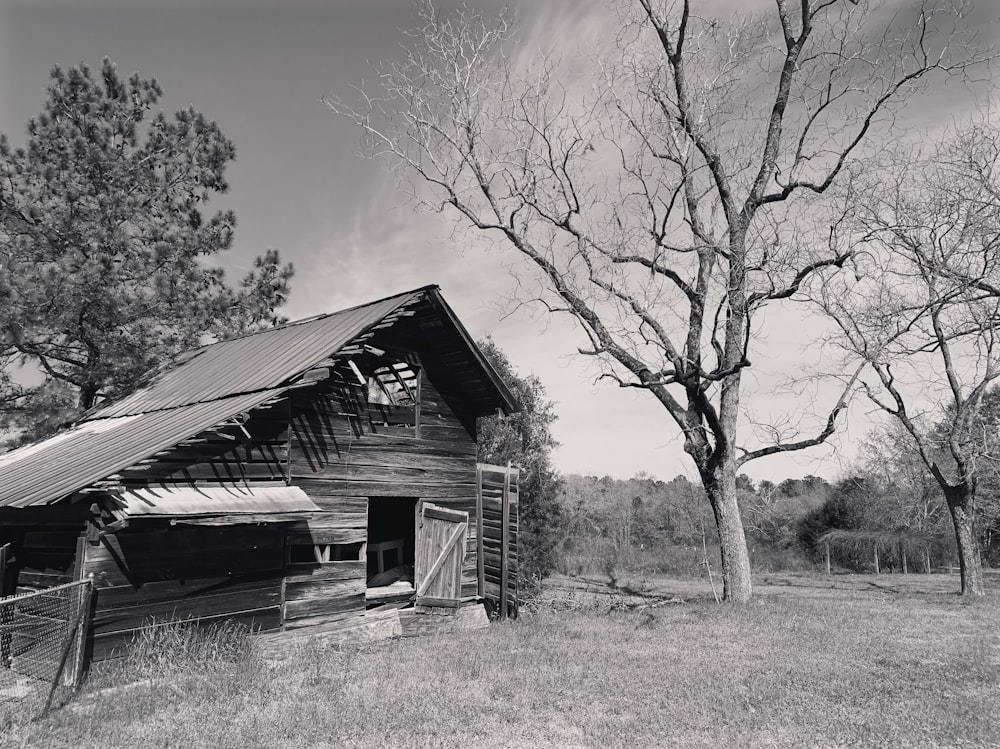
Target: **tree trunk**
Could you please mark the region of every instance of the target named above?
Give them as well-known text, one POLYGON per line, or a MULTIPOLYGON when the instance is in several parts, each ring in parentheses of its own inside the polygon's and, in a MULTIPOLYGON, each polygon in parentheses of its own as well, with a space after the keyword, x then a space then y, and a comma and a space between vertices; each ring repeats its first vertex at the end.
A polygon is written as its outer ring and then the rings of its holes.
POLYGON ((91 409, 95 404, 99 390, 99 387, 95 385, 88 385, 81 388, 78 401, 81 412, 91 409))
POLYGON ((953 521, 955 531, 960 570, 962 595, 985 595, 982 566, 974 522, 974 488, 970 483, 966 482, 946 489, 946 498, 953 521))
POLYGON ((751 570, 747 545, 737 499, 735 462, 728 461, 708 472, 702 473, 702 478, 715 518, 719 534, 723 582, 723 601, 744 604, 750 600, 752 593, 751 570))

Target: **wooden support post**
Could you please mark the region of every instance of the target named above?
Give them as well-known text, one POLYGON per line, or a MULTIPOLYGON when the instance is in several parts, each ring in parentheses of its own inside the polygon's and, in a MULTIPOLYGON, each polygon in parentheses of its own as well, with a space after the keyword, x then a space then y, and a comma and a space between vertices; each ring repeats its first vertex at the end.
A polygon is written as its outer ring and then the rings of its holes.
POLYGON ((292 398, 287 398, 285 403, 286 407, 284 417, 287 425, 287 434, 284 446, 285 452, 284 461, 285 481, 287 485, 291 485, 292 481, 292 470, 291 461, 294 430, 292 422, 292 398))
POLYGON ((477 463, 476 472, 476 532, 477 566, 478 594, 481 597, 485 597, 485 576, 484 553, 483 526, 483 506, 482 483, 482 469, 477 463))
POLYGON ((86 540, 90 545, 95 546, 99 544, 101 535, 100 533, 102 526, 101 507, 96 503, 91 503, 89 510, 89 516, 86 528, 86 540))
POLYGON ((416 374, 415 402, 414 413, 414 436, 417 440, 421 438, 421 416, 422 388, 423 372, 422 368, 418 368, 416 374))
POLYGON ((87 550, 90 545, 88 537, 89 533, 89 527, 79 535, 76 541, 75 554, 73 564, 73 580, 82 580, 87 578, 86 563, 87 550))
POLYGON ((510 463, 508 463, 504 478, 502 497, 500 565, 500 620, 507 619, 509 571, 509 560, 508 547, 509 543, 510 501, 510 463))
POLYGON ((63 684, 74 688, 80 685, 83 674, 87 635, 90 624, 91 610, 91 599, 93 594, 94 576, 91 572, 87 577, 88 582, 78 589, 79 620, 76 629, 73 633, 70 659, 63 677, 63 684))
POLYGON ((281 632, 285 630, 286 616, 286 607, 287 579, 289 575, 289 569, 291 557, 291 543, 287 529, 282 538, 282 557, 281 580, 279 592, 279 623, 278 628, 281 632))
MULTIPOLYGON (((5 589, 7 576, 6 570, 8 562, 13 556, 13 546, 11 542, 0 546, 0 598, 9 595, 13 595, 16 587, 16 581, 12 584, 10 592, 5 589)), ((12 635, 9 626, 0 626, 0 668, 9 668, 11 659, 10 650, 12 635)), ((13 611, 9 607, 2 607, 0 611, 0 625, 8 625, 12 624, 13 611)))
POLYGON ((7 543, 0 546, 0 598, 7 596, 9 594, 6 588, 7 570, 8 559, 13 553, 13 543, 7 543))

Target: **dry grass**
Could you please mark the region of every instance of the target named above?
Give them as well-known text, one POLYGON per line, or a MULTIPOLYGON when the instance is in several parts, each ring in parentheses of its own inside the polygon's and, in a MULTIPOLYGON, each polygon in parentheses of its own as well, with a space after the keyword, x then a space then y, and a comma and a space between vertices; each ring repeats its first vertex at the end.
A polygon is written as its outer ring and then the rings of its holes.
POLYGON ((277 665, 262 666, 252 679, 240 658, 214 669, 184 669, 123 692, 82 695, 76 706, 8 735, 5 747, 358 747, 463 745, 497 747, 592 746, 929 747, 1000 746, 1000 594, 968 604, 949 592, 956 582, 937 576, 773 576, 759 580, 757 601, 742 607, 716 607, 705 583, 646 580, 646 593, 684 599, 685 603, 627 608, 612 596, 575 599, 578 605, 545 605, 518 621, 453 638, 396 641, 352 651, 306 648, 277 665))
POLYGON ((251 681, 262 672, 264 665, 258 657, 246 627, 231 620, 200 627, 189 621, 155 621, 137 634, 123 658, 98 664, 88 676, 88 689, 95 690, 145 680, 153 680, 196 673, 203 677, 221 672, 230 682, 237 673, 240 681, 251 681))

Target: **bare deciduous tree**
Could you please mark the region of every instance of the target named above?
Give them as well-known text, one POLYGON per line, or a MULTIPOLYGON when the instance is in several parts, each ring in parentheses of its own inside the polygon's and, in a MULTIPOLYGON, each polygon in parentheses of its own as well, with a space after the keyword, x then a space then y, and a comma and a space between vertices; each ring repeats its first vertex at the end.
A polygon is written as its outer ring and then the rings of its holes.
POLYGON ((981 595, 984 591, 975 522, 976 490, 982 462, 995 448, 995 436, 983 433, 982 400, 1000 371, 1000 132, 981 125, 949 137, 928 152, 897 151, 881 171, 879 182, 869 182, 869 200, 858 208, 854 219, 858 238, 853 264, 856 276, 828 280, 816 296, 825 312, 839 326, 841 346, 867 364, 874 377, 863 385, 869 401, 898 421, 942 491, 953 522, 960 564, 962 594, 981 595))
POLYGON ((853 473, 872 483, 880 492, 875 506, 871 508, 878 527, 932 535, 947 527, 949 520, 940 500, 940 488, 928 471, 910 435, 897 419, 874 427, 862 442, 859 455, 853 467, 853 473))
POLYGON ((740 444, 741 393, 756 312, 775 300, 791 299, 811 276, 837 270, 849 258, 828 241, 829 221, 821 231, 824 193, 863 157, 873 132, 885 133, 899 104, 934 74, 960 73, 973 60, 947 43, 962 13, 922 9, 884 24, 875 9, 854 0, 776 0, 768 14, 743 18, 700 18, 687 1, 661 5, 651 0, 621 0, 614 40, 594 54, 590 70, 543 53, 529 59, 506 55, 517 48, 515 28, 507 15, 490 22, 471 11, 442 15, 425 2, 405 60, 386 68, 356 107, 334 99, 328 105, 361 125, 371 157, 389 157, 424 206, 456 215, 465 225, 492 235, 522 261, 517 283, 526 298, 573 318, 590 341, 579 353, 600 362, 604 375, 622 386, 647 390, 678 426, 712 505, 721 541, 725 599, 745 602, 751 595, 750 568, 736 490, 737 469, 752 459, 820 444, 831 435, 846 398, 838 399, 810 433, 772 444, 740 444))

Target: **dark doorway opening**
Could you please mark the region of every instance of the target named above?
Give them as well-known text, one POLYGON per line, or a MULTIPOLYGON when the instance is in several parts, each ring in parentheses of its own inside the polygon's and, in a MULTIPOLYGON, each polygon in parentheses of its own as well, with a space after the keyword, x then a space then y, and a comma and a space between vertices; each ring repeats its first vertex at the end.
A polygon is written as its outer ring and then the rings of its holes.
POLYGON ((417 499, 405 497, 369 497, 368 510, 367 574, 369 588, 386 586, 400 581, 412 583, 414 559, 417 499))

